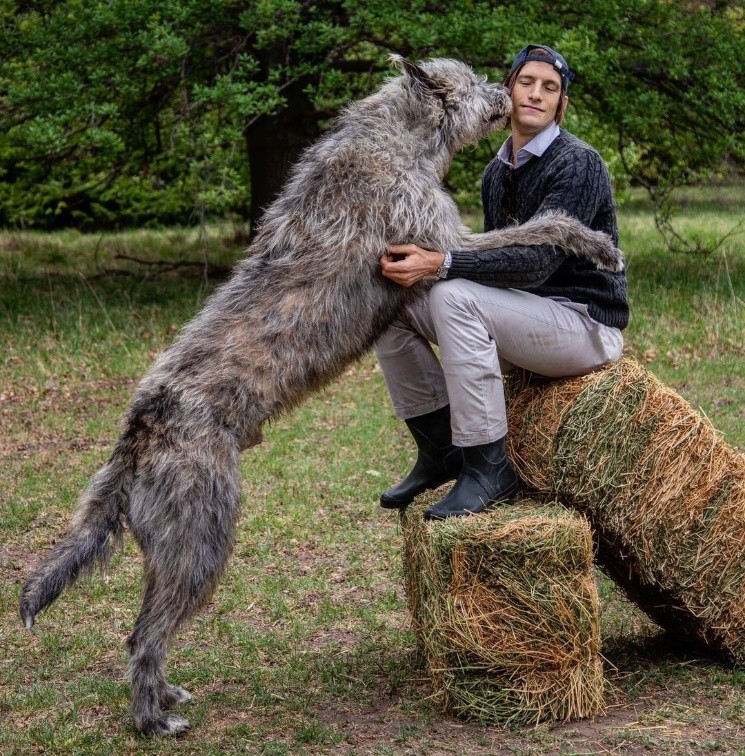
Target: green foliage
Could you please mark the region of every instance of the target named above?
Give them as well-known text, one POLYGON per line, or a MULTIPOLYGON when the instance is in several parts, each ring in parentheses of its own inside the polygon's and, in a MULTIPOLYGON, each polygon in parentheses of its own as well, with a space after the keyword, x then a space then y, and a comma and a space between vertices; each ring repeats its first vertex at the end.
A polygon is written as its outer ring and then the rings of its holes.
MULTIPOLYGON (((600 148, 616 178, 642 182, 664 200, 669 187, 698 179, 728 163, 740 168, 745 160, 745 94, 741 87, 744 14, 741 2, 673 2, 669 0, 589 0, 581 5, 563 0, 508 0, 499 4, 472 0, 457 3, 389 0, 302 3, 298 0, 109 0, 63 0, 55 2, 0 2, 0 225, 36 227, 110 227, 195 221, 210 217, 247 217, 252 190, 256 201, 268 192, 248 159, 252 148, 270 156, 269 163, 285 166, 344 103, 373 89, 388 72, 386 53, 396 50, 416 58, 438 54, 462 58, 501 80, 514 53, 527 42, 544 41, 562 50, 579 76, 571 91, 573 106, 567 126, 600 148), (289 145, 277 144, 292 131, 289 145)), ((449 180, 460 201, 477 205, 479 175, 499 140, 461 155, 449 180)))
POLYGON ((707 174, 729 157, 742 164, 745 153, 741 132, 745 115, 745 92, 734 83, 742 74, 743 7, 724 8, 724 4, 658 2, 654 0, 605 0, 583 4, 581 12, 591 14, 594 24, 579 35, 575 29, 561 46, 581 67, 583 81, 578 100, 603 123, 613 128, 618 140, 618 150, 631 175, 645 185, 683 184, 707 174))

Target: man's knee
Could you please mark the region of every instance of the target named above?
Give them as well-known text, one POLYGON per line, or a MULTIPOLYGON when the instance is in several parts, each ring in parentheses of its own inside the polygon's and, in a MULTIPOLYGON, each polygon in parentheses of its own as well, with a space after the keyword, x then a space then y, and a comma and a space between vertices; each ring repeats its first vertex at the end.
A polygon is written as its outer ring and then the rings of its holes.
POLYGON ((431 310, 437 313, 455 307, 459 307, 470 298, 470 282, 464 279, 441 280, 429 291, 429 305, 431 310))
MULTIPOLYGON (((447 318, 448 314, 456 311, 475 313, 478 309, 474 303, 484 299, 484 285, 463 279, 441 280, 429 291, 429 305, 434 319, 447 318)), ((494 296, 493 290, 489 287, 489 296, 494 296)))

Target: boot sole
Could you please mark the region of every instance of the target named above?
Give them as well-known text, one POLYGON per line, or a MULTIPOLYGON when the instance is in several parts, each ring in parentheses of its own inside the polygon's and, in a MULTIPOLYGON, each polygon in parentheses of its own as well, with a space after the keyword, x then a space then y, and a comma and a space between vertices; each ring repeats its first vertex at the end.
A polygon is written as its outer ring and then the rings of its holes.
POLYGON ((438 482, 435 482, 416 491, 412 497, 408 500, 384 499, 384 493, 380 498, 380 507, 387 509, 404 509, 412 503, 417 496, 428 490, 434 490, 448 482, 454 480, 459 476, 455 474, 450 477, 446 477, 438 482))
POLYGON ((462 517, 482 513, 501 505, 507 503, 516 496, 520 489, 519 483, 507 491, 501 494, 499 499, 493 500, 481 505, 480 509, 462 509, 449 511, 440 513, 435 510, 429 509, 425 510, 424 515, 424 519, 430 521, 442 521, 452 517, 462 517))

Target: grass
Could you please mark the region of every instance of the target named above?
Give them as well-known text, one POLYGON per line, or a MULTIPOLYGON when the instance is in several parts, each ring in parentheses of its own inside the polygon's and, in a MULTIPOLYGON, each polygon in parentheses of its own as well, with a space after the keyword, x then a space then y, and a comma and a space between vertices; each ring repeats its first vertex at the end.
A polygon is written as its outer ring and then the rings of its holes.
POLYGON ((674 388, 709 417, 729 442, 745 450, 745 336, 745 211, 743 207, 745 188, 739 187, 702 189, 699 204, 690 189, 683 194, 676 227, 687 234, 700 237, 713 246, 740 222, 740 232, 726 240, 715 254, 700 257, 668 254, 649 217, 649 213, 637 197, 621 214, 621 246, 627 251, 632 320, 628 334, 629 352, 649 367, 661 380, 674 388))
MULTIPOLYGON (((131 725, 123 643, 139 607, 141 561, 130 541, 107 573, 66 592, 29 634, 21 628, 16 609, 19 586, 36 558, 63 533, 80 490, 110 450, 137 379, 181 323, 197 310, 215 282, 197 266, 169 273, 119 259, 115 255, 229 265, 241 252, 233 229, 220 228, 205 236, 181 230, 106 235, 6 233, 0 235, 0 452, 4 475, 0 489, 0 751, 7 754, 48 753, 464 754, 621 753, 745 753, 745 677, 742 672, 696 656, 664 636, 601 577, 602 633, 610 707, 607 716, 562 726, 508 731, 466 724, 441 714, 428 698, 432 691, 420 668, 406 610, 401 570, 402 538, 396 516, 377 507, 377 494, 409 466, 413 453, 403 426, 394 420, 381 375, 372 357, 365 357, 332 386, 268 428, 265 443, 242 456, 244 511, 234 556, 211 604, 176 638, 169 667, 171 679, 196 695, 184 711, 193 728, 177 741, 149 741, 139 736, 131 725), (125 266, 129 274, 102 273, 125 266)), ((715 255, 703 258, 671 256, 661 248, 647 205, 635 196, 621 211, 621 232, 629 268, 633 317, 626 350, 705 412, 730 443, 745 450, 745 236, 731 237, 715 255)), ((701 235, 722 236, 744 212, 745 192, 741 186, 712 199, 710 191, 689 195, 683 223, 701 235)))

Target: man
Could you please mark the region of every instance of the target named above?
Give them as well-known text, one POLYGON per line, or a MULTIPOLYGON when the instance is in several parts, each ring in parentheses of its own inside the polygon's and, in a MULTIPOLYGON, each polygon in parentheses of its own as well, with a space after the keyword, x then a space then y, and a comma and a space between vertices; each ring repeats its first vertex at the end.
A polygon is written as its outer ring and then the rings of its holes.
MULTIPOLYGON (((520 485, 506 453, 507 425, 502 375, 515 365, 549 377, 582 375, 620 357, 629 313, 625 273, 609 273, 551 246, 511 247, 480 252, 423 249, 415 245, 397 245, 381 258, 382 275, 406 287, 428 276, 439 278, 427 295, 408 308, 375 345, 397 416, 405 421, 419 449, 414 467, 402 481, 381 495, 382 507, 403 508, 422 492, 458 478, 447 496, 424 512, 429 520, 480 512, 515 495, 520 485), (431 343, 440 345, 439 361, 431 343)), ((564 211, 593 229, 606 232, 618 243, 615 209, 608 172, 598 152, 560 127, 568 103, 567 89, 574 76, 561 55, 545 45, 529 45, 516 56, 506 82, 512 98, 511 134, 484 173, 482 188, 486 230, 522 222, 547 211, 564 211)))

